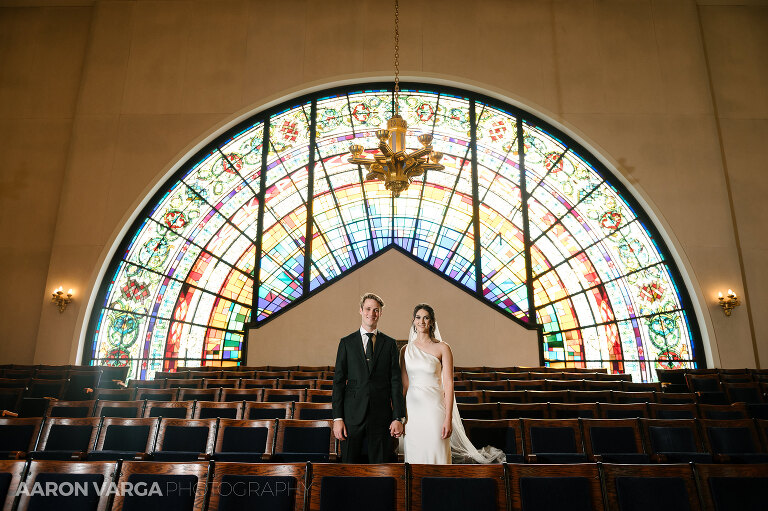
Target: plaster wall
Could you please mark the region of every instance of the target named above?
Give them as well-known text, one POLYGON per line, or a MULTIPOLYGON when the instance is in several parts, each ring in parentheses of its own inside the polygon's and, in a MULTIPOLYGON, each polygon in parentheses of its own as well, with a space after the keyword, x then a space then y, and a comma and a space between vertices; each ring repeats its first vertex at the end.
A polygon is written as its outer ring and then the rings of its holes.
POLYGON ((494 365, 499 366, 539 366, 538 336, 536 330, 528 330, 396 251, 391 249, 263 327, 249 331, 248 365, 334 365, 339 339, 360 328, 359 299, 365 292, 374 292, 384 300, 385 307, 377 328, 398 340, 407 340, 414 306, 418 303, 428 303, 433 306, 443 340, 451 346, 456 366, 494 365))

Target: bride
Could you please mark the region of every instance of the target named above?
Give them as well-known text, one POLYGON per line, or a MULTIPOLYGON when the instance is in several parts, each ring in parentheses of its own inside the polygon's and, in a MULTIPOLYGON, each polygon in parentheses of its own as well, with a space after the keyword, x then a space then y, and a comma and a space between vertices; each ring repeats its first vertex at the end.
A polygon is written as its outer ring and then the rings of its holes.
POLYGON ((407 415, 403 443, 405 461, 409 463, 434 464, 467 463, 490 463, 504 461, 506 455, 500 450, 489 446, 479 450, 475 448, 466 436, 454 397, 453 382, 453 359, 450 347, 442 341, 436 324, 434 310, 428 304, 419 304, 414 308, 412 325, 408 343, 401 351, 400 362, 407 415))

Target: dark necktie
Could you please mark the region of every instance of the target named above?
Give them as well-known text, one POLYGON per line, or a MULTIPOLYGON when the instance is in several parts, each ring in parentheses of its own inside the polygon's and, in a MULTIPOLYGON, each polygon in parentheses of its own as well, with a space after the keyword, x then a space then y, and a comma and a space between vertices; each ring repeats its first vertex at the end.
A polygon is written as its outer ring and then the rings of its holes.
POLYGON ((365 334, 368 338, 366 343, 365 352, 366 361, 370 372, 372 366, 373 350, 373 340, 374 333, 367 333, 365 334))

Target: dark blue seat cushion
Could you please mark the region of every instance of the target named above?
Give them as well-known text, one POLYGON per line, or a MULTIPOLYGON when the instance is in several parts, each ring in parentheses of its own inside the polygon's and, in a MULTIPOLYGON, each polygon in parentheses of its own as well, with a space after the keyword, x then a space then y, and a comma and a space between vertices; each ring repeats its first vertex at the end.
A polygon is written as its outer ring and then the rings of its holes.
POLYGON ((661 409, 656 411, 656 419, 665 419, 669 420, 676 419, 692 419, 696 418, 695 413, 691 410, 677 410, 661 409))
POLYGON ((300 400, 298 394, 288 394, 284 395, 271 395, 267 396, 266 402, 277 402, 296 401, 300 400))
POLYGON ((641 412, 636 410, 609 409, 605 411, 605 417, 609 419, 632 418, 636 418, 645 416, 641 412))
POLYGON ((263 453, 266 451, 266 446, 268 431, 267 427, 235 427, 229 426, 222 429, 218 434, 223 436, 221 452, 240 452, 263 453))
POLYGON ((90 411, 88 406, 54 406, 48 413, 49 417, 81 418, 89 417, 89 411, 90 411))
POLYGON ((764 511, 768 502, 768 478, 760 477, 712 477, 708 480, 713 502, 717 511, 764 511))
POLYGON ((530 427, 532 454, 544 453, 574 453, 578 452, 574 430, 567 427, 530 427))
POLYGON ((675 477, 616 477, 616 484, 617 495, 621 511, 646 511, 650 509, 657 511, 690 511, 689 498, 684 479, 675 477))
POLYGON ((422 486, 422 510, 427 511, 464 511, 468 510, 479 511, 495 511, 497 507, 497 491, 494 479, 488 478, 458 478, 424 477, 421 482, 422 486))
POLYGON ((594 418, 594 410, 588 409, 581 409, 575 408, 573 409, 555 409, 555 418, 559 419, 580 418, 594 418))
POLYGON ((0 451, 26 451, 30 446, 34 429, 34 425, 4 425, 0 427, 0 451))
POLYGON ((621 453, 625 454, 638 452, 637 446, 635 440, 634 429, 630 427, 601 427, 590 427, 592 449, 595 454, 621 453))
POLYGON ((713 454, 731 454, 756 453, 757 449, 753 442, 749 428, 735 427, 708 427, 707 432, 712 448, 713 454))
POLYGON ((329 462, 330 458, 328 453, 324 453, 283 452, 274 453, 271 461, 278 463, 306 462, 325 463, 329 462))
POLYGON ((653 452, 690 452, 694 453, 698 451, 693 431, 686 427, 658 427, 652 426, 648 429, 653 452))
POLYGON ((123 511, 188 511, 193 509, 197 487, 197 478, 192 475, 139 474, 131 474, 128 478, 128 482, 132 484, 135 489, 139 483, 144 483, 145 495, 134 494, 130 496, 126 495, 123 502, 123 511), (153 483, 157 483, 156 488, 160 489, 161 497, 152 491, 153 483))
POLYGON ((0 503, 4 503, 6 499, 12 478, 12 474, 8 473, 0 473, 0 503))
POLYGON ((668 463, 688 463, 692 462, 697 463, 713 463, 713 457, 710 453, 696 452, 663 452, 664 455, 668 463))
POLYGON ((187 408, 179 408, 151 407, 149 416, 153 418, 159 417, 170 418, 185 418, 187 414, 187 408))
POLYGON ((759 390, 755 387, 751 387, 747 388, 730 388, 729 391, 731 398, 731 402, 742 402, 755 404, 757 403, 761 403, 762 401, 759 390))
POLYGON ((49 400, 45 398, 26 397, 21 400, 18 411, 20 417, 43 417, 48 406, 49 400))
POLYGON ((328 476, 321 479, 320 498, 320 511, 356 511, 363 508, 367 511, 394 511, 396 507, 396 481, 390 477, 344 477, 328 476))
POLYGON ((262 461, 263 453, 253 452, 223 452, 219 453, 215 453, 211 456, 214 461, 236 462, 247 463, 257 463, 262 461))
POLYGON ((768 404, 747 404, 748 413, 751 418, 760 419, 768 419, 768 404))
POLYGON ((132 418, 139 417, 139 407, 105 407, 101 408, 100 415, 102 417, 132 418))
POLYGON ((234 408, 201 408, 199 416, 200 419, 219 418, 237 419, 238 410, 234 408))
POLYGON ((196 451, 201 453, 206 451, 209 432, 209 427, 203 426, 167 426, 162 446, 158 450, 165 451, 196 451))
POLYGON ((581 477, 521 477, 520 482, 520 492, 522 507, 522 511, 558 511, 566 509, 570 511, 593 511, 592 497, 589 479, 581 477))
POLYGON ((700 392, 698 395, 698 402, 701 404, 713 404, 722 405, 731 404, 724 392, 700 392))
POLYGON ((328 454, 330 449, 331 427, 286 427, 284 431, 283 444, 282 452, 287 453, 293 452, 310 453, 321 453, 328 454))
POLYGON ((91 436, 93 429, 90 425, 70 425, 54 424, 51 428, 44 450, 47 451, 85 451, 88 449, 91 436))
POLYGON ((104 482, 104 476, 100 474, 75 474, 53 473, 39 473, 35 479, 35 485, 30 488, 31 494, 28 511, 48 511, 52 510, 61 511, 75 511, 96 510, 99 500, 99 493, 104 482), (44 491, 47 484, 56 484, 57 492, 44 495, 35 495, 33 489, 39 484, 44 491), (86 491, 75 492, 75 484, 81 487, 84 483, 86 491), (64 487, 63 483, 70 483, 72 491, 70 496, 64 496, 63 493, 69 493, 68 485, 64 487))
POLYGON ((508 454, 518 454, 516 432, 513 428, 501 427, 479 427, 470 429, 471 434, 470 439, 475 446, 479 448, 486 446, 492 446, 502 450, 508 454))
POLYGON ((603 462, 607 463, 630 464, 646 464, 650 463, 650 459, 648 455, 640 453, 608 453, 601 455, 603 462))
POLYGON ((71 461, 74 453, 82 451, 58 450, 48 450, 44 451, 33 451, 28 454, 30 459, 41 460, 52 460, 71 461))
POLYGON ((105 461, 130 460, 134 459, 138 452, 143 452, 141 451, 130 451, 108 450, 100 450, 98 451, 92 451, 87 454, 86 459, 89 461, 105 461))
POLYGON ((580 463, 584 463, 588 461, 585 453, 536 453, 536 459, 537 463, 558 464, 580 463))
POLYGON ((483 409, 477 410, 472 410, 463 409, 461 412, 461 417, 467 419, 487 419, 489 420, 494 419, 492 410, 483 409))
POLYGON ((143 452, 147 446, 150 429, 150 425, 109 425, 107 426, 104 439, 103 450, 115 450, 126 451, 143 452))
POLYGON ((332 419, 332 409, 313 409, 301 409, 298 417, 296 418, 303 420, 319 420, 332 419))
POLYGON ((704 417, 701 418, 715 420, 737 420, 746 418, 742 412, 735 410, 710 410, 704 412, 704 417))
POLYGON ((265 408, 251 408, 248 415, 247 419, 253 420, 268 419, 284 419, 286 415, 285 409, 281 408, 277 409, 265 408))
POLYGON ((199 457, 202 452, 192 451, 156 451, 152 453, 151 457, 153 461, 164 462, 185 462, 198 461, 199 457))
POLYGON ((768 454, 762 453, 733 453, 728 455, 728 463, 744 464, 759 463, 768 463, 768 454))
POLYGON ((296 479, 292 477, 236 475, 224 475, 218 491, 220 496, 219 504, 216 511, 236 511, 248 509, 270 511, 293 511, 296 490, 298 483, 296 479))

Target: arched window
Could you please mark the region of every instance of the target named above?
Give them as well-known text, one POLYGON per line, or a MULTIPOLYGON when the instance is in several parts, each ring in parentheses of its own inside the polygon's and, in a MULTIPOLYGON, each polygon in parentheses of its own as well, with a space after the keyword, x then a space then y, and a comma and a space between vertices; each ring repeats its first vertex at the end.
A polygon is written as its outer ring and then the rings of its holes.
POLYGON ((133 377, 151 377, 156 370, 172 370, 178 366, 233 365, 243 362, 244 328, 265 323, 382 250, 398 249, 523 325, 541 325, 543 362, 560 367, 603 367, 633 374, 636 381, 654 380, 656 368, 693 367, 702 362, 699 334, 679 272, 652 224, 616 178, 584 149, 560 131, 522 110, 467 91, 423 85, 404 87, 398 108, 409 126, 408 144, 416 146, 418 133, 433 133, 433 148, 443 153, 444 170, 425 173, 394 201, 381 182, 365 181, 363 169, 347 162, 350 142, 364 145, 368 154, 378 151, 376 133, 392 114, 394 97, 388 86, 326 90, 256 115, 217 139, 188 161, 141 213, 112 261, 92 314, 84 360, 100 364, 131 364, 133 377))

